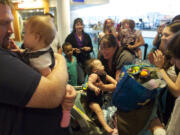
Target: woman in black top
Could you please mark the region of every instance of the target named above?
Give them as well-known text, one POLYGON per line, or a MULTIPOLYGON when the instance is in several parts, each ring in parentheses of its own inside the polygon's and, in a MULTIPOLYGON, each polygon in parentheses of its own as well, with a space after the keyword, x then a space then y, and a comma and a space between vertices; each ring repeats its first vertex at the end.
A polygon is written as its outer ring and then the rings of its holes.
POLYGON ((84 67, 85 69, 84 64, 86 60, 90 59, 90 54, 93 50, 92 42, 90 36, 86 33, 84 32, 83 27, 84 29, 83 20, 80 18, 78 18, 74 20, 73 29, 73 31, 69 34, 65 40, 65 42, 67 42, 71 43, 73 48, 73 52, 74 56, 76 56, 78 64, 78 75, 80 80, 78 81, 80 85, 81 84, 84 83, 84 67))

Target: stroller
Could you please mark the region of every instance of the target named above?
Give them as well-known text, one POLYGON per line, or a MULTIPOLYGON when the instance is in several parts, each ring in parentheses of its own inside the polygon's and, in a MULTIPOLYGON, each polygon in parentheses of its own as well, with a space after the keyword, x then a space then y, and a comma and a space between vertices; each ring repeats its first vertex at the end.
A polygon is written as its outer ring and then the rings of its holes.
POLYGON ((103 128, 102 127, 97 118, 96 114, 92 111, 91 111, 87 105, 87 97, 86 92, 81 89, 83 88, 78 86, 77 87, 75 86, 76 91, 78 88, 77 94, 76 101, 75 99, 75 104, 71 112, 71 119, 70 130, 72 135, 105 135, 107 134, 103 128), (81 90, 79 90, 80 88, 81 90))
POLYGON ((103 135, 103 133, 94 121, 94 120, 90 118, 87 114, 85 110, 86 102, 86 93, 85 93, 81 90, 77 92, 77 96, 75 101, 75 105, 74 105, 72 110, 71 113, 71 125, 70 123, 71 131, 72 135, 81 135, 79 134, 84 135, 103 135))

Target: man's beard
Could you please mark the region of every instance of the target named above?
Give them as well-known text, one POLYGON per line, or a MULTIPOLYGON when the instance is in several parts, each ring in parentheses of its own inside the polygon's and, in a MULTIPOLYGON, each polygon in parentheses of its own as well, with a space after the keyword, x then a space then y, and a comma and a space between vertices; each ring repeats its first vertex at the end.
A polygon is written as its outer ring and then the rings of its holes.
POLYGON ((8 49, 8 43, 6 42, 7 43, 3 42, 2 47, 2 48, 7 49, 8 49))
POLYGON ((1 44, 2 48, 6 49, 10 49, 9 48, 10 41, 9 38, 4 38, 3 42, 2 40, 2 46, 1 44))

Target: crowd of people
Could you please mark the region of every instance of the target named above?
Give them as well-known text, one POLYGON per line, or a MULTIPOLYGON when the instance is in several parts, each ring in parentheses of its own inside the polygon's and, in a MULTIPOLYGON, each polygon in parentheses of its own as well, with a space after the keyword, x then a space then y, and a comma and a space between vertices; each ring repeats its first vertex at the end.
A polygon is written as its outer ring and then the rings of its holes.
MULTIPOLYGON (((87 106, 91 111, 95 113, 106 134, 114 135, 117 127, 118 135, 138 135, 146 124, 148 119, 151 115, 154 101, 151 101, 139 108, 126 112, 118 108, 113 118, 117 118, 117 126, 111 127, 104 117, 102 109, 105 94, 109 96, 109 105, 113 106, 112 101, 112 94, 115 90, 117 84, 120 80, 122 67, 133 63, 137 59, 142 59, 142 53, 139 47, 145 44, 141 31, 135 29, 135 22, 130 19, 125 19, 115 28, 113 20, 109 18, 105 20, 103 30, 99 34, 99 50, 97 58, 92 59, 90 54, 93 50, 93 46, 90 35, 84 31, 84 26, 82 18, 74 19, 73 30, 66 38, 63 45, 61 46, 53 20, 53 16, 49 14, 38 16, 33 16, 27 19, 25 26, 25 33, 22 48, 19 48, 10 38, 13 32, 12 24, 13 16, 11 10, 13 7, 10 0, 4 0, 0 2, 0 63, 1 67, 0 74, 1 74, 0 81, 0 135, 55 135, 70 135, 69 125, 71 124, 71 113, 76 97, 76 91, 73 86, 81 85, 87 82, 88 84, 86 92, 87 96, 87 106)), ((164 89, 161 90, 158 98, 159 103, 163 103, 162 98, 165 94, 165 106, 157 105, 157 115, 151 121, 147 129, 154 135, 180 135, 179 123, 180 117, 179 111, 180 81, 180 76, 179 72, 180 68, 180 15, 176 15, 170 23, 159 26, 158 30, 153 42, 154 48, 148 55, 149 62, 157 68, 167 85, 164 89)))

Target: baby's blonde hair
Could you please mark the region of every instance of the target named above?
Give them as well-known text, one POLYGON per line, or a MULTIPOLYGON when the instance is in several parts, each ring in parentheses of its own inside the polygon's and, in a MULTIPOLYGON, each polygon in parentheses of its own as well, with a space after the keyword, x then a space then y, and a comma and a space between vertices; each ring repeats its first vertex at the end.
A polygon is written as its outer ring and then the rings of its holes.
POLYGON ((26 26, 29 27, 30 31, 31 32, 35 34, 39 34, 41 41, 42 39, 47 46, 51 44, 51 43, 54 39, 56 34, 56 28, 53 22, 51 17, 47 16, 33 16, 29 18, 26 23, 26 26))
POLYGON ((88 60, 85 62, 86 67, 85 70, 85 72, 89 75, 90 75, 95 67, 94 62, 95 60, 99 60, 98 59, 92 58, 88 60))

